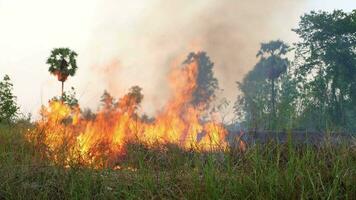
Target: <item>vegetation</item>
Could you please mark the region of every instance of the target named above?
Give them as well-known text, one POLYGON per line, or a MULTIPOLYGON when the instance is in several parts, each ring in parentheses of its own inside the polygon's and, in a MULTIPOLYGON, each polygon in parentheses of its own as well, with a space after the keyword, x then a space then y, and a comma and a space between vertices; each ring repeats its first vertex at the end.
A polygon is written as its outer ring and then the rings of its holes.
POLYGON ((277 99, 281 99, 278 94, 282 93, 282 89, 284 89, 285 83, 283 80, 290 62, 285 56, 288 51, 288 45, 278 39, 277 41, 272 41, 268 43, 262 43, 259 51, 257 55, 260 59, 253 69, 247 74, 242 83, 238 83, 239 88, 242 92, 242 96, 240 96, 235 108, 239 109, 242 108, 246 112, 244 112, 246 119, 250 122, 249 126, 255 130, 260 128, 262 129, 275 130, 277 121, 278 122, 276 105, 277 103, 277 99))
POLYGON ((356 74, 356 9, 351 13, 347 13, 340 11, 335 11, 331 13, 323 12, 315 12, 302 16, 298 28, 294 30, 302 40, 297 45, 297 55, 298 63, 296 73, 300 83, 304 111, 301 115, 305 122, 311 118, 320 120, 313 120, 315 124, 318 128, 329 129, 338 129, 355 130, 356 111, 355 108, 356 98, 355 94, 356 74), (312 75, 310 79, 307 74, 312 75))
POLYGON ((50 56, 47 60, 47 64, 50 65, 49 70, 49 72, 53 75, 57 76, 58 81, 62 82, 61 95, 64 99, 64 82, 67 80, 68 76, 74 76, 76 72, 77 68, 76 60, 77 54, 77 53, 73 51, 68 48, 56 48, 51 51, 51 55, 50 56))
POLYGON ((104 110, 109 113, 110 112, 118 111, 120 107, 120 112, 125 112, 128 110, 137 111, 143 99, 142 88, 138 86, 132 86, 129 90, 129 92, 117 101, 106 89, 101 97, 101 105, 104 110))
POLYGON ((356 191, 356 164, 355 139, 339 145, 327 142, 320 146, 310 145, 296 145, 290 142, 281 144, 271 142, 263 145, 259 144, 250 146, 246 152, 242 153, 233 149, 229 151, 218 153, 199 153, 192 151, 184 151, 175 146, 158 146, 154 149, 147 148, 140 144, 130 144, 126 156, 122 158, 117 169, 94 169, 73 164, 70 168, 52 165, 50 160, 46 160, 46 154, 42 154, 24 139, 24 134, 28 127, 19 125, 12 128, 2 127, 0 131, 0 199, 354 199, 356 191))
POLYGON ((5 75, 3 79, 0 83, 0 123, 3 122, 9 123, 13 121, 16 117, 18 113, 19 108, 17 105, 16 100, 16 96, 14 96, 13 91, 13 84, 9 81, 11 81, 9 76, 5 75))
MULTIPOLYGON (((11 126, 4 123, 0 123, 0 199, 356 199, 356 140, 353 136, 341 137, 327 135, 331 132, 342 132, 353 133, 356 129, 356 10, 349 13, 337 10, 332 12, 311 12, 302 16, 298 27, 293 30, 300 38, 298 43, 291 45, 279 40, 262 43, 257 55, 259 61, 241 82, 237 83, 240 93, 235 104, 235 111, 245 132, 256 131, 281 132, 288 133, 288 140, 249 141, 247 149, 241 148, 223 135, 222 140, 228 143, 227 148, 220 151, 200 151, 181 148, 172 144, 147 145, 140 143, 123 144, 122 155, 114 154, 110 168, 106 165, 92 166, 90 162, 74 162, 65 155, 72 140, 63 140, 63 146, 58 144, 58 152, 53 153, 48 145, 41 143, 43 129, 31 129, 35 125, 28 120, 15 120, 19 109, 12 91, 11 79, 6 75, 0 85, 0 122, 11 122, 11 126), (318 143, 297 141, 291 134, 294 130, 312 131, 325 133, 318 143), (34 143, 29 142, 28 131, 37 131, 39 137, 33 137, 34 143)), ((116 120, 113 114, 121 113, 126 120, 133 116, 136 121, 136 131, 138 121, 150 123, 156 120, 138 112, 143 99, 142 88, 134 85, 123 97, 117 100, 106 90, 101 99, 103 115, 93 113, 90 109, 80 110, 82 119, 88 119, 77 128, 67 120, 52 118, 54 126, 48 132, 62 134, 83 141, 94 136, 90 133, 88 138, 75 137, 65 128, 70 127, 77 132, 82 128, 94 126, 95 119, 116 120), (58 129, 58 123, 63 130, 53 131, 58 129)), ((198 72, 192 98, 188 98, 190 105, 184 102, 183 109, 196 107, 203 110, 211 110, 219 89, 218 80, 214 77, 213 64, 206 52, 189 53, 183 64, 196 64, 198 72)), ((67 93, 63 91, 65 80, 76 73, 76 53, 68 48, 53 49, 47 61, 50 73, 57 76, 62 85, 61 97, 52 99, 79 109, 74 89, 67 93)), ((110 152, 105 147, 111 143, 112 137, 101 142, 91 145, 101 150, 95 158, 104 159, 110 152)), ((91 133, 106 133, 101 125, 91 133)), ((228 104, 224 101, 216 109, 224 109, 228 104)), ((73 110, 65 109, 61 114, 65 116, 73 110)), ((197 114, 186 112, 197 121, 205 120, 194 118, 197 114)), ((49 139, 55 141, 60 140, 55 135, 49 139)), ((188 117, 178 113, 178 119, 188 117)), ((174 126, 174 120, 167 124, 174 126)), ((240 135, 237 142, 242 143, 240 135)), ((189 123, 188 119, 181 124, 189 123)))
POLYGON ((75 88, 73 87, 70 88, 72 89, 68 92, 63 92, 62 96, 58 97, 57 96, 52 98, 53 101, 59 101, 61 100, 66 104, 73 108, 74 107, 80 106, 79 105, 79 103, 77 97, 76 99, 76 95, 75 88))
POLYGON ((215 78, 213 70, 214 64, 210 59, 206 52, 196 52, 198 53, 191 52, 187 57, 185 61, 184 60, 184 64, 189 64, 195 62, 196 62, 198 70, 197 81, 196 79, 197 87, 193 94, 193 98, 191 103, 195 106, 200 106, 204 105, 203 109, 208 109, 209 107, 211 102, 215 99, 216 95, 216 91, 219 89, 218 80, 215 78))
POLYGON ((295 60, 291 63, 287 58, 288 46, 280 41, 272 41, 268 43, 262 43, 261 48, 257 55, 260 56, 260 60, 238 86, 242 93, 235 104, 235 109, 246 128, 252 130, 267 130, 297 129, 313 131, 323 131, 354 132, 356 128, 356 90, 356 10, 350 13, 346 13, 338 9, 330 13, 326 12, 313 12, 303 15, 299 23, 299 27, 293 30, 300 36, 300 41, 293 46, 295 60))

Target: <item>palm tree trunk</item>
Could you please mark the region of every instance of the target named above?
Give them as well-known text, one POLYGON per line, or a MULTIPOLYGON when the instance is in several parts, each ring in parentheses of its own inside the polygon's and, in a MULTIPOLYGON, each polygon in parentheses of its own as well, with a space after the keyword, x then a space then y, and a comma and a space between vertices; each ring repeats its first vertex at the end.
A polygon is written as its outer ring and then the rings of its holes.
POLYGON ((61 92, 61 98, 63 102, 64 99, 64 81, 62 81, 61 92))

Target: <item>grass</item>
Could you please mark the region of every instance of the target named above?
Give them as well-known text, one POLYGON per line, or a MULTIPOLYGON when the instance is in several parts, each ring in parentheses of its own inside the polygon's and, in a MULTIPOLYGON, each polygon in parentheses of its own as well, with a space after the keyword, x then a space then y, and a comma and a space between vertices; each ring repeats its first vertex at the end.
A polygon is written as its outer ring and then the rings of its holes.
POLYGON ((45 158, 30 144, 24 139, 23 134, 28 127, 24 125, 17 125, 13 127, 0 126, 0 199, 356 199, 356 147, 349 143, 335 145, 326 142, 321 146, 305 145, 298 145, 290 143, 280 144, 272 142, 250 146, 245 153, 234 151, 215 153, 201 153, 184 151, 173 145, 159 146, 154 149, 150 149, 141 144, 129 144, 127 156, 120 160, 121 170, 107 169, 96 169, 80 166, 73 166, 69 168, 53 165, 50 160, 45 158))

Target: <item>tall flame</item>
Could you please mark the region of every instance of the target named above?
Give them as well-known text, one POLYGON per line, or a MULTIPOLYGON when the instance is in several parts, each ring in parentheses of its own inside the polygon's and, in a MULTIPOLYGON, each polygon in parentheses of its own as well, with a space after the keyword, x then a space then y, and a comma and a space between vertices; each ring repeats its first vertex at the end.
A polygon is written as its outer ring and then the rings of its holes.
POLYGON ((190 103, 192 99, 192 95, 197 86, 196 79, 198 73, 198 67, 196 61, 183 67, 174 67, 169 77, 169 84, 174 92, 171 98, 163 109, 158 113, 153 122, 148 122, 138 117, 136 110, 137 104, 132 95, 126 95, 122 97, 116 109, 110 110, 103 108, 92 121, 81 118, 79 108, 73 109, 59 101, 53 101, 49 103, 49 106, 42 109, 42 114, 43 118, 37 122, 37 128, 29 134, 30 141, 36 141, 40 140, 48 149, 54 161, 67 163, 76 160, 80 160, 85 164, 92 164, 99 167, 115 162, 121 156, 125 155, 126 149, 125 147, 128 142, 137 142, 144 143, 150 146, 157 144, 167 144, 172 143, 177 145, 184 149, 193 149, 197 151, 212 151, 226 148, 227 144, 226 139, 227 131, 222 125, 212 121, 206 122, 202 120, 202 116, 205 111, 198 106, 194 106, 190 103))

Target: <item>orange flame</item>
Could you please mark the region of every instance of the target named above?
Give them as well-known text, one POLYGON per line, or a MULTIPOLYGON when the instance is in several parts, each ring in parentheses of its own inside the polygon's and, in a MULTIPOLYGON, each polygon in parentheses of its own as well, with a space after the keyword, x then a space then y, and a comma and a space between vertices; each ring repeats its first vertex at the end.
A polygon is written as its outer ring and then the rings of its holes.
POLYGON ((130 95, 125 95, 120 101, 116 108, 111 110, 102 109, 93 120, 86 120, 81 118, 79 108, 72 109, 61 102, 55 101, 50 102, 48 107, 42 110, 43 119, 37 122, 37 128, 29 134, 29 138, 32 142, 37 135, 41 132, 41 140, 47 147, 50 153, 51 158, 56 162, 61 162, 67 164, 75 160, 80 161, 85 164, 93 165, 97 167, 105 166, 117 161, 119 157, 125 155, 125 145, 129 142, 137 142, 144 143, 148 145, 173 143, 184 149, 193 149, 197 151, 213 151, 227 148, 227 143, 225 139, 228 131, 221 125, 212 121, 208 122, 203 122, 201 118, 204 110, 198 107, 194 107, 190 102, 191 101, 193 92, 196 88, 196 79, 198 71, 197 63, 194 62, 184 67, 174 67, 169 77, 169 83, 174 93, 164 108, 158 113, 153 122, 147 122, 138 117, 136 110, 137 105, 130 95))

